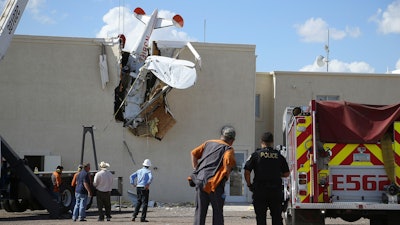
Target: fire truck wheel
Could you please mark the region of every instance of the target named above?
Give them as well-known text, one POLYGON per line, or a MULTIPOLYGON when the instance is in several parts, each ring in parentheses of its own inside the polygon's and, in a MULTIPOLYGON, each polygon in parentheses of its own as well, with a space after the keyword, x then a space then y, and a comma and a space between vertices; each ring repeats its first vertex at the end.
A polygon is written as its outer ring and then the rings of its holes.
POLYGON ((354 222, 360 219, 361 217, 357 215, 348 214, 344 214, 340 216, 342 219, 348 222, 354 222))
POLYGON ((4 200, 3 199, 3 203, 2 208, 4 208, 4 210, 8 212, 12 212, 9 201, 8 199, 4 200))

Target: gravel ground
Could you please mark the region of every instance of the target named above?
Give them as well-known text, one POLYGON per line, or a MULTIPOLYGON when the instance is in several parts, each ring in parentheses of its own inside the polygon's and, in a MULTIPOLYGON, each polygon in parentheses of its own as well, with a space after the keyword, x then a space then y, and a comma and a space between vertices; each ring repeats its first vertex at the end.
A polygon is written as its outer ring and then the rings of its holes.
MULTIPOLYGON (((0 224, 4 225, 13 224, 11 225, 33 223, 36 225, 49 225, 84 224, 90 225, 93 224, 132 224, 136 223, 141 224, 140 222, 132 222, 131 219, 133 209, 132 207, 120 208, 112 208, 112 218, 110 222, 97 222, 98 217, 97 210, 92 208, 87 211, 87 222, 73 222, 70 215, 68 214, 63 215, 61 219, 50 219, 48 212, 44 210, 34 211, 28 211, 20 213, 9 213, 3 210, 0 210, 0 224)), ((147 216, 147 220, 149 220, 149 225, 189 225, 193 223, 194 208, 189 206, 163 206, 159 207, 149 207, 147 216)), ((224 208, 225 225, 254 225, 256 224, 254 211, 251 205, 226 205, 224 208)), ((339 219, 327 219, 325 224, 345 225, 349 224, 354 225, 365 225, 369 224, 369 220, 362 219, 353 223, 349 223, 339 219)), ((206 221, 206 225, 210 225, 212 220, 212 213, 210 209, 206 221)), ((267 224, 271 225, 271 221, 268 212, 267 224)))

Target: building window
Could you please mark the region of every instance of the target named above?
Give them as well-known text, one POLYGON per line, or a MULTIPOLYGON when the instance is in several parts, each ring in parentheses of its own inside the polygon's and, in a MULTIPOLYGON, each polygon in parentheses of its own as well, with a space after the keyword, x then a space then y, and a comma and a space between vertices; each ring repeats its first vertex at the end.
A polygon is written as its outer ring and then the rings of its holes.
POLYGON ((256 94, 255 99, 255 115, 256 119, 260 119, 261 115, 261 105, 260 107, 261 102, 260 98, 261 98, 260 94, 256 94))
POLYGON ((335 95, 317 95, 316 98, 316 100, 325 101, 338 101, 340 99, 339 96, 335 95))

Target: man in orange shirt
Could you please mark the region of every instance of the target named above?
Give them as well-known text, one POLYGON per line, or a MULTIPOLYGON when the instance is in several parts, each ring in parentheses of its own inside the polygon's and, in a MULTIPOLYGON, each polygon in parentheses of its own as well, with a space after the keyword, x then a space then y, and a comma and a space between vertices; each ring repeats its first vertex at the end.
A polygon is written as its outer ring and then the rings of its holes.
POLYGON ((58 203, 61 203, 61 197, 60 193, 61 185, 62 181, 61 176, 63 170, 63 166, 59 166, 61 165, 57 166, 56 171, 54 171, 51 177, 52 182, 53 186, 53 192, 58 203))
POLYGON ((194 221, 194 225, 204 225, 209 204, 211 203, 213 210, 213 225, 224 225, 223 210, 223 206, 225 201, 224 188, 226 182, 229 178, 231 170, 236 166, 236 163, 232 146, 236 135, 235 129, 231 126, 224 126, 221 130, 221 135, 219 140, 209 140, 205 142, 191 151, 191 156, 193 168, 195 169, 194 174, 196 177, 194 181, 196 185, 196 197, 195 201, 196 205, 194 221))

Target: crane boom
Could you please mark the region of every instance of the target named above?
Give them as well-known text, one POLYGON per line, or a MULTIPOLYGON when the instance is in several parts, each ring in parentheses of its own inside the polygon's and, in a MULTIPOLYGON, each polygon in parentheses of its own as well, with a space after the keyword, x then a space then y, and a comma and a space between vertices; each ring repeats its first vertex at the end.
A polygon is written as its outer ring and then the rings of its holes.
POLYGON ((15 31, 21 18, 26 6, 28 2, 28 0, 8 0, 2 13, 0 19, 0 61, 3 59, 10 44, 13 37, 15 31))

